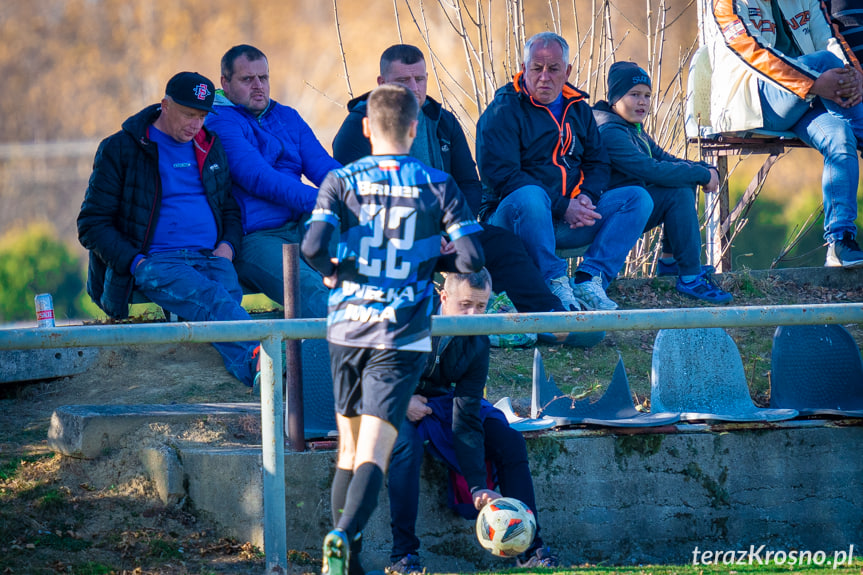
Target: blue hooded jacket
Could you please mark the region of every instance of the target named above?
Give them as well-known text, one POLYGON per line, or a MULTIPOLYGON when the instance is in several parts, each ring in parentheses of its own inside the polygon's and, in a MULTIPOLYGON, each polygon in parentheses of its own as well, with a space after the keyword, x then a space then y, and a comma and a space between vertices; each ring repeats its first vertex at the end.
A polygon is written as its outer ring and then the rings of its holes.
POLYGON ((318 189, 301 181, 303 175, 316 186, 320 185, 329 171, 342 167, 326 151, 317 139, 311 129, 294 109, 271 100, 266 110, 256 117, 241 106, 235 106, 219 92, 215 101, 218 113, 209 115, 205 123, 207 127, 219 135, 226 153, 233 183, 232 192, 241 209, 244 235, 261 230, 277 228, 290 221, 297 221, 314 208, 318 189))

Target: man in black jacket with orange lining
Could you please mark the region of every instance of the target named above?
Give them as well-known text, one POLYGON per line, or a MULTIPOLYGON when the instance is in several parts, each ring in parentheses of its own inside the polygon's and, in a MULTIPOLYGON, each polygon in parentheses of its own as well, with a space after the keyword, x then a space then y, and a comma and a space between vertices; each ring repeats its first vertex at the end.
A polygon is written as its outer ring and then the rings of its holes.
POLYGON ((653 207, 652 201, 645 189, 635 186, 607 189, 610 167, 586 94, 567 83, 571 70, 568 43, 556 33, 544 32, 531 37, 525 45, 522 70, 511 83, 499 89, 479 120, 477 128, 477 162, 483 186, 482 221, 509 229, 519 237, 551 290, 563 301, 575 300, 588 310, 615 310, 618 305, 607 297, 605 290, 618 274, 629 252, 641 235, 653 207), (567 275, 567 263, 555 254, 555 248, 574 248, 590 245, 572 281, 567 275))

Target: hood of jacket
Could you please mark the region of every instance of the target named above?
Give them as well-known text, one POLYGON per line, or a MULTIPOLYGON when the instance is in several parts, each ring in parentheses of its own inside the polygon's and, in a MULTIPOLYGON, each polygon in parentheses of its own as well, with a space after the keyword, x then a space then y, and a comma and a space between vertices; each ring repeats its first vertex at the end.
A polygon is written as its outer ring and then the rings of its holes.
POLYGON ((607 101, 603 100, 598 102, 593 106, 594 116, 599 127, 606 124, 616 124, 637 130, 637 124, 633 124, 627 121, 614 111, 607 101))
POLYGON ((161 113, 161 104, 154 104, 147 107, 125 120, 122 125, 122 130, 130 135, 134 141, 146 149, 151 150, 155 148, 150 148, 149 127, 157 120, 161 113))
POLYGON ((227 97, 222 89, 217 89, 214 99, 213 106, 216 107, 230 107, 243 114, 258 121, 260 123, 262 118, 273 108, 276 103, 271 97, 266 108, 260 113, 256 115, 251 114, 245 107, 235 104, 227 97))

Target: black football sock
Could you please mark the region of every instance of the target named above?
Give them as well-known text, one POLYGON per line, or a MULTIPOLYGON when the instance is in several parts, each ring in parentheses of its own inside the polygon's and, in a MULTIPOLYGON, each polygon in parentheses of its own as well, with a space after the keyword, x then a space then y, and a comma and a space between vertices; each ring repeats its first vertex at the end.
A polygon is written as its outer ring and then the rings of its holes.
POLYGON ((352 470, 346 470, 341 468, 337 468, 332 482, 331 493, 331 508, 334 527, 338 525, 344 508, 348 491, 353 475, 352 470))
POLYGON ((379 493, 383 483, 384 475, 380 467, 373 463, 368 462, 361 465, 355 472, 349 487, 343 513, 337 525, 341 529, 347 533, 348 537, 352 538, 364 528, 369 518, 377 505, 379 493))

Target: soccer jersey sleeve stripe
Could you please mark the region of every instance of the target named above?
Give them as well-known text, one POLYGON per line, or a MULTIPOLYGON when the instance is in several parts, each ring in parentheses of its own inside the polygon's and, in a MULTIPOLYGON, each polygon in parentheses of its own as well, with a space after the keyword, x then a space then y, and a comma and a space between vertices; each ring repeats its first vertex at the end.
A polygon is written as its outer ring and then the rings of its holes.
POLYGON ((337 215, 330 210, 318 208, 316 208, 312 213, 309 219, 306 223, 307 228, 311 223, 316 221, 326 223, 338 228, 339 226, 339 219, 337 215))
POLYGON ((481 225, 474 220, 464 220, 447 227, 446 231, 452 241, 473 233, 478 233, 482 231, 481 225))

